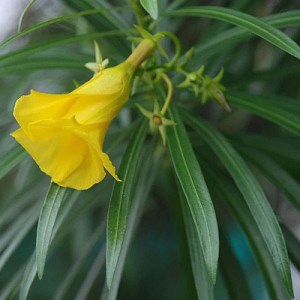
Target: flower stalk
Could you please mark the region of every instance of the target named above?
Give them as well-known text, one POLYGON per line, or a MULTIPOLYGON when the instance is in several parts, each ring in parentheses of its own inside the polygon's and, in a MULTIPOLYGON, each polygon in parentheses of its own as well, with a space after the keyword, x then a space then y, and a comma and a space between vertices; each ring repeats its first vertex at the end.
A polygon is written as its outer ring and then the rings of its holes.
POLYGON ((141 42, 134 50, 130 56, 128 57, 126 61, 131 64, 134 68, 135 69, 139 67, 152 53, 156 47, 156 45, 154 41, 150 39, 145 39, 141 41, 141 42))

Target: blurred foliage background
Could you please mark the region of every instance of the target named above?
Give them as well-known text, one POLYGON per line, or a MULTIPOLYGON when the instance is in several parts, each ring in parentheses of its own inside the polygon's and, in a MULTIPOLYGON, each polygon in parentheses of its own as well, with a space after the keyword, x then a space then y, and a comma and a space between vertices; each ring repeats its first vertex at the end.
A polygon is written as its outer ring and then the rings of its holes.
MULTIPOLYGON (((197 16, 197 9, 208 5, 214 8, 227 8, 260 18, 283 32, 299 44, 300 1, 216 0, 208 1, 184 0, 158 0, 158 18, 154 21, 138 1, 59 0, 55 1, 34 1, 22 20, 20 31, 15 33, 21 15, 28 2, 15 0, 13 24, 0 45, 0 85, 1 91, 0 132, 0 299, 54 299, 117 299, 157 299, 291 299, 273 260, 253 213, 244 200, 243 188, 234 180, 229 166, 222 159, 221 139, 225 137, 262 188, 282 228, 291 262, 295 299, 300 299, 299 275, 300 261, 300 245, 297 239, 300 235, 300 151, 299 60, 258 36, 228 22, 205 14, 197 16), (169 31, 177 35, 182 45, 182 56, 193 46, 196 52, 189 62, 189 69, 194 70, 205 64, 205 73, 213 77, 224 67, 222 83, 226 88, 225 94, 232 109, 231 113, 226 112, 213 100, 202 106, 195 94, 176 88, 172 102, 191 110, 200 120, 205 119, 223 137, 218 140, 204 135, 206 123, 202 127, 187 113, 177 116, 173 113, 178 129, 168 128, 168 147, 164 147, 159 139, 149 134, 140 153, 139 170, 133 175, 139 179, 130 195, 132 202, 128 217, 128 226, 112 289, 109 293, 106 286, 106 227, 108 207, 115 184, 109 176, 102 182, 85 192, 67 190, 63 199, 55 222, 43 278, 39 280, 36 275, 35 255, 37 223, 50 181, 9 134, 18 127, 12 115, 15 100, 32 89, 50 93, 67 93, 90 78, 92 73, 83 66, 94 59, 93 40, 99 43, 103 57, 109 57, 111 67, 121 62, 129 55, 132 45, 127 38, 134 35, 133 25, 138 23, 136 11, 145 21, 145 28, 153 32, 169 31), (192 146, 212 199, 217 218, 220 238, 220 253, 216 284, 212 285, 206 274, 202 254, 185 200, 181 190, 184 186, 179 168, 182 162, 170 148, 175 145, 174 134, 186 135, 177 119, 185 121, 187 142, 181 139, 183 150, 192 146), (194 7, 188 12, 183 10, 188 7, 194 7)), ((121 159, 132 145, 132 135, 137 131, 140 114, 134 103, 150 104, 146 97, 152 95, 145 84, 131 98, 111 127, 106 138, 105 148, 117 165, 127 162, 121 159)), ((171 57, 174 53, 174 44, 167 39, 161 44, 171 57)), ((171 72, 172 82, 179 83, 178 74, 171 72)), ((147 7, 151 1, 141 1, 147 7)), ((10 13, 3 8, 2 15, 10 13)), ((156 55, 156 65, 161 59, 156 55)))

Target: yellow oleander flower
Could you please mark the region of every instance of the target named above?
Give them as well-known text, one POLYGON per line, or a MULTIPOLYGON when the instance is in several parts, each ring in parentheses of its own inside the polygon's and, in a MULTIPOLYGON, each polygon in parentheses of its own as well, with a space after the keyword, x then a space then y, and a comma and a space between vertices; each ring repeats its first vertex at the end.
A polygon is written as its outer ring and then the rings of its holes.
POLYGON ((11 134, 26 150, 38 164, 41 170, 50 176, 52 181, 64 187, 69 187, 80 190, 85 190, 104 179, 107 170, 115 179, 119 181, 115 169, 106 153, 102 149, 105 136, 109 126, 129 97, 131 79, 135 68, 154 50, 154 43, 145 39, 135 50, 126 61, 115 67, 102 70, 90 80, 70 93, 66 94, 46 94, 32 90, 30 94, 19 98, 16 103, 14 110, 14 116, 21 127, 11 134))

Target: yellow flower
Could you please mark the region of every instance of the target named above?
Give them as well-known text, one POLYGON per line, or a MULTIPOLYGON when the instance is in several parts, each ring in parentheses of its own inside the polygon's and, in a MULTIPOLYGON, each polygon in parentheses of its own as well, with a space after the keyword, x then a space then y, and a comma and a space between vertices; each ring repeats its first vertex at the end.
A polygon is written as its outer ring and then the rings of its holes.
POLYGON ((32 90, 30 95, 23 96, 17 100, 14 110, 14 116, 21 127, 11 134, 26 150, 38 164, 41 170, 50 176, 52 181, 64 187, 69 187, 80 190, 87 189, 99 182, 105 177, 107 170, 116 180, 120 181, 116 174, 115 168, 112 164, 107 154, 103 152, 103 142, 110 123, 114 119, 129 97, 131 79, 134 71, 151 53, 155 46, 152 41, 144 40, 125 62, 115 67, 102 70, 90 80, 70 93, 66 94, 46 94, 32 90))
POLYGON ((105 177, 105 169, 118 180, 115 170, 107 154, 102 151, 102 147, 106 132, 111 122, 128 99, 130 88, 130 82, 134 69, 129 63, 125 62, 113 68, 109 68, 100 72, 88 82, 68 94, 44 94, 32 90, 30 95, 23 96, 17 100, 14 111, 14 115, 21 128, 11 134, 26 150, 32 157, 43 171, 51 177, 53 181, 62 186, 69 187, 81 190, 86 189, 99 182, 105 177))
POLYGON ((129 96, 131 79, 135 70, 152 52, 156 46, 156 40, 144 39, 133 52, 126 61, 115 67, 102 70, 90 80, 70 93, 52 95, 31 90, 30 95, 23 96, 17 100, 14 111, 14 116, 21 127, 11 134, 26 150, 38 164, 42 171, 49 175, 53 182, 65 187, 69 187, 79 190, 85 190, 104 179, 107 170, 116 180, 120 181, 112 164, 107 154, 103 152, 103 142, 110 123, 115 117, 126 102, 129 96))

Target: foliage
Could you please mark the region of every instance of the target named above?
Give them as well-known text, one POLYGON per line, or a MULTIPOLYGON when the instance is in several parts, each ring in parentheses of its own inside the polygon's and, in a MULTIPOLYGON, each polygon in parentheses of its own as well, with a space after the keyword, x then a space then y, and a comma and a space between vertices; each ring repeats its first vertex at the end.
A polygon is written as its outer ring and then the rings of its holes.
POLYGON ((200 5, 197 0, 117 0, 113 1, 61 0, 61 16, 37 22, 33 17, 38 1, 30 0, 19 21, 20 31, 0 44, 1 104, 0 123, 2 132, 0 139, 0 299, 117 299, 234 299, 291 299, 293 295, 290 260, 300 272, 299 255, 300 244, 293 232, 292 213, 299 225, 300 191, 300 107, 299 103, 300 11, 296 1, 267 1, 233 0, 209 1, 209 6, 200 5), (86 191, 78 191, 49 183, 49 179, 10 135, 17 127, 12 113, 16 99, 33 89, 54 94, 67 93, 92 77, 85 64, 95 60, 93 46, 100 45, 102 56, 109 59, 109 67, 122 63, 142 38, 152 39, 154 35, 161 40, 154 53, 138 69, 133 80, 130 99, 107 132, 104 148, 116 165, 121 184, 109 177, 86 191))

